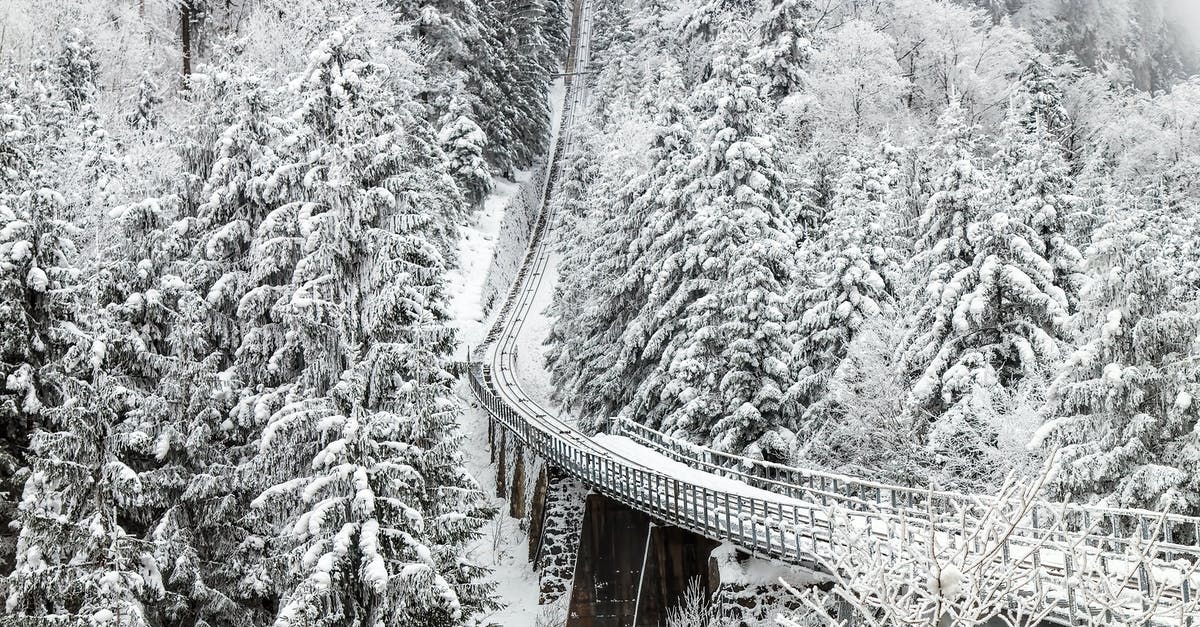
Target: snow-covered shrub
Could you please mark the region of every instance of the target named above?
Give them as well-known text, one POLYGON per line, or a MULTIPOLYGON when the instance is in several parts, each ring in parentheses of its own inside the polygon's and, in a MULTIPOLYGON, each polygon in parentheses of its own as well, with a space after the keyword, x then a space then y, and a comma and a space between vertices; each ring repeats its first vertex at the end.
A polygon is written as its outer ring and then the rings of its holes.
MULTIPOLYGON (((1051 505, 1041 498, 1051 470, 1048 464, 1035 480, 1008 478, 991 502, 957 502, 951 509, 922 517, 942 519, 936 526, 913 517, 866 521, 860 514, 834 507, 825 511, 832 522, 831 557, 818 559, 829 580, 823 587, 792 588, 802 608, 779 618, 780 627, 837 627, 847 624, 887 627, 922 624, 1034 626, 1064 607, 1060 602, 1069 598, 1076 625, 1143 624, 1176 620, 1200 612, 1199 599, 1182 600, 1182 595, 1159 594, 1149 598, 1128 591, 1136 588, 1143 572, 1160 591, 1170 587, 1178 592, 1182 581, 1200 579, 1199 566, 1185 560, 1163 561, 1165 547, 1159 541, 1132 534, 1120 554, 1106 562, 1126 561, 1122 566, 1107 567, 1086 542, 1063 543, 1058 540, 1071 534, 1102 532, 1095 521, 1079 529, 1079 516, 1068 513, 1067 506, 1051 505), (1070 565, 1070 574, 1055 574, 1049 569, 1017 567, 1041 559, 1070 565), (1031 534, 1027 527, 1034 511, 1039 515, 1039 533, 1031 534)), ((1159 528, 1146 529, 1145 537, 1161 538, 1159 528)))
POLYGON ((719 604, 714 602, 706 593, 700 579, 697 577, 690 580, 678 605, 667 610, 666 627, 733 627, 738 624, 730 612, 724 610, 719 604))

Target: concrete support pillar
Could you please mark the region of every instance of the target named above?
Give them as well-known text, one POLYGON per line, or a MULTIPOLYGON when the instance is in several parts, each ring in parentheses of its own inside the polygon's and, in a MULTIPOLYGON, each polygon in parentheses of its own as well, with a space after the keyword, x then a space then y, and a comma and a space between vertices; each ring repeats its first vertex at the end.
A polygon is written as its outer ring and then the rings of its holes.
POLYGON ((591 494, 587 500, 568 617, 567 627, 659 627, 664 624, 667 610, 677 606, 690 581, 698 577, 705 589, 714 590, 715 582, 710 582, 709 555, 718 543, 681 529, 656 525, 650 517, 599 494, 591 494))

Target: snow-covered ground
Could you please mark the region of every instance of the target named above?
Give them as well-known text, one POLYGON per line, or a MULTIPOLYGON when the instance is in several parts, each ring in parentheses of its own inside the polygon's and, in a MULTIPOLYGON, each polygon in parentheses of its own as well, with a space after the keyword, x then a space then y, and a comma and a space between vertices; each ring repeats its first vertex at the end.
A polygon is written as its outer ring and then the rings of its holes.
MULTIPOLYGON (((505 257, 500 263, 518 260, 526 253, 520 242, 500 242, 500 236, 521 235, 503 230, 507 209, 517 210, 520 195, 529 193, 531 185, 541 186, 544 181, 531 179, 543 171, 536 168, 518 173, 516 181, 496 180, 495 188, 471 223, 462 227, 459 245, 459 266, 447 276, 451 324, 459 331, 459 344, 454 358, 463 360, 470 350, 482 341, 499 306, 494 302, 491 317, 485 311, 489 277, 498 254, 505 257)), ((564 607, 540 607, 538 576, 528 559, 527 529, 508 515, 507 499, 491 496, 498 514, 483 536, 469 548, 471 558, 491 568, 490 580, 497 584, 496 598, 505 607, 491 614, 479 617, 481 624, 495 624, 507 627, 533 627, 550 624, 549 617, 562 618, 564 607)), ((556 255, 550 258, 534 304, 527 317, 518 349, 517 369, 528 393, 544 407, 551 408, 549 374, 544 365, 545 343, 553 321, 544 314, 553 297, 558 259, 556 255)), ((465 436, 464 446, 468 469, 488 494, 493 496, 497 470, 490 462, 487 412, 476 405, 468 386, 460 380, 458 393, 466 405, 461 426, 465 436)), ((548 95, 552 124, 552 139, 558 136, 565 93, 564 79, 558 78, 551 84, 548 95)), ((503 298, 507 291, 506 285, 494 297, 503 298)), ((527 209, 541 210, 531 204, 527 209)))
MULTIPOLYGON (((503 607, 493 613, 478 617, 482 624, 495 624, 507 627, 535 627, 543 610, 538 604, 538 577, 527 557, 527 532, 509 515, 507 499, 493 497, 497 471, 490 461, 487 431, 488 419, 486 411, 474 405, 474 398, 465 382, 460 382, 458 393, 466 406, 461 425, 465 437, 464 450, 468 469, 490 497, 498 512, 496 518, 485 528, 485 534, 469 548, 470 558, 492 569, 489 579, 497 584, 496 597, 503 607)), ((459 345, 455 359, 464 359, 469 348, 477 345, 486 333, 490 319, 483 311, 482 295, 485 281, 497 247, 500 227, 510 203, 530 176, 529 171, 518 174, 518 181, 497 180, 495 189, 473 221, 462 228, 459 246, 459 267, 447 275, 452 325, 459 330, 459 345)))
POLYGON ((464 359, 469 347, 477 345, 486 332, 487 317, 483 309, 482 296, 484 283, 498 243, 498 234, 508 206, 531 176, 531 172, 527 170, 518 173, 515 181, 497 178, 493 192, 485 199, 482 209, 472 217, 472 221, 460 228, 458 267, 447 273, 447 286, 449 301, 449 311, 452 318, 451 326, 459 330, 459 345, 455 355, 455 359, 464 359))
MULTIPOLYGON (((504 607, 496 612, 479 617, 482 624, 494 623, 506 627, 535 627, 542 609, 538 604, 538 576, 528 559, 527 534, 516 519, 509 517, 507 500, 493 496, 497 469, 490 463, 487 431, 488 419, 486 411, 481 408, 469 405, 463 415, 462 428, 465 436, 464 449, 468 469, 490 497, 498 511, 497 516, 485 530, 485 534, 469 548, 470 558, 493 569, 489 579, 497 584, 496 598, 504 607)), ((471 393, 465 382, 460 382, 459 393, 464 399, 471 399, 471 393)))

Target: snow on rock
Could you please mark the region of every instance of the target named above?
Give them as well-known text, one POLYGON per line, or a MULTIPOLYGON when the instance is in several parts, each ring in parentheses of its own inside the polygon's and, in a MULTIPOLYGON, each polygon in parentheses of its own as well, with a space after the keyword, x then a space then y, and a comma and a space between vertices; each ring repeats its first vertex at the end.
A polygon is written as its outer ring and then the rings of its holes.
POLYGON ((499 203, 499 213, 492 233, 494 242, 490 249, 490 257, 484 260, 490 263, 482 268, 486 271, 479 289, 480 309, 484 312, 492 312, 507 293, 524 258, 540 208, 539 201, 545 170, 539 167, 532 170, 520 172, 514 185, 501 180, 496 182, 495 190, 485 203, 484 213, 488 211, 488 203, 499 203))
POLYGON ((485 282, 496 254, 502 224, 506 221, 511 206, 529 185, 529 172, 522 172, 517 175, 517 182, 497 178, 493 191, 485 200, 482 207, 469 223, 460 227, 458 266, 446 274, 447 288, 452 326, 458 330, 460 343, 457 358, 464 358, 469 347, 478 344, 486 331, 486 304, 484 300, 485 282))

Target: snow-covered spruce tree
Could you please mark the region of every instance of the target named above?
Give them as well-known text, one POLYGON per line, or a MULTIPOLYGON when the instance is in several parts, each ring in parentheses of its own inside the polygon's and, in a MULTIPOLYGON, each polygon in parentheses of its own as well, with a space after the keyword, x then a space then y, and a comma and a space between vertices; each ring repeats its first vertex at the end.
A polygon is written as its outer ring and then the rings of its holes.
POLYGON ((787 197, 774 161, 774 142, 756 126, 763 105, 758 92, 759 78, 748 64, 740 64, 732 30, 717 43, 723 51, 713 61, 714 77, 700 90, 700 106, 716 108, 701 125, 710 140, 687 192, 695 206, 694 233, 672 271, 679 273, 670 300, 678 304, 679 320, 673 336, 667 341, 658 365, 648 373, 638 393, 644 399, 657 397, 659 406, 653 409, 667 432, 729 451, 782 459, 788 454, 777 437, 790 421, 783 393, 791 386, 790 342, 783 328, 785 291, 795 276, 791 227, 784 216, 787 197))
POLYGON ((983 459, 994 451, 998 436, 990 424, 996 411, 992 397, 1001 389, 1012 390, 1028 375, 1046 367, 1056 358, 1068 315, 1065 293, 1055 285, 1053 269, 1043 256, 1044 247, 1036 232, 1021 220, 1003 212, 990 214, 987 177, 973 166, 973 142, 960 105, 952 104, 939 122, 940 174, 936 174, 934 190, 919 224, 924 236, 914 265, 917 273, 927 269, 930 276, 906 341, 902 365, 913 381, 907 410, 916 417, 928 420, 927 444, 934 453, 946 481, 977 481, 983 459))
POLYGON ((1200 442, 1197 438, 1198 408, 1193 399, 1200 391, 1200 381, 1196 374, 1197 339, 1200 323, 1190 298, 1178 287, 1178 261, 1165 254, 1161 236, 1175 216, 1156 216, 1146 208, 1122 206, 1097 233, 1087 252, 1087 265, 1093 280, 1084 294, 1082 317, 1090 327, 1086 343, 1072 354, 1051 389, 1046 422, 1032 443, 1057 456, 1053 486, 1059 495, 1087 501, 1102 501, 1112 506, 1162 509, 1196 515, 1200 510, 1200 442))
POLYGON ((6 614, 18 624, 35 624, 39 621, 62 621, 102 625, 150 626, 146 607, 161 596, 161 581, 150 545, 127 531, 119 513, 139 498, 142 485, 137 473, 120 459, 121 439, 115 435, 126 411, 126 388, 103 372, 105 345, 77 336, 77 345, 65 355, 55 379, 60 404, 42 408, 48 426, 34 435, 30 444, 31 466, 19 510, 20 529, 16 568, 7 579, 6 614), (88 374, 76 374, 71 371, 91 368, 88 374))
POLYGON ((1065 115, 1061 102, 1061 94, 1051 80, 1040 78, 1044 73, 1036 70, 1040 65, 1035 62, 1023 77, 1022 94, 1010 107, 999 142, 999 157, 1003 174, 1002 193, 1014 216, 1028 223, 1038 234, 1045 257, 1054 268, 1055 284, 1065 292, 1071 312, 1075 310, 1083 280, 1081 270, 1082 258, 1077 248, 1071 243, 1067 220, 1073 211, 1072 182, 1062 143, 1056 134, 1064 123, 1065 115))
POLYGON ((145 129, 157 126, 160 116, 159 107, 164 99, 158 94, 160 90, 152 75, 148 72, 143 72, 139 80, 133 109, 126 118, 128 124, 134 128, 145 129))
POLYGON ((969 480, 988 471, 979 466, 996 444, 996 432, 988 417, 995 415, 994 396, 998 388, 1012 390, 1026 377, 1056 363, 1068 318, 1066 296, 1054 284, 1053 267, 1040 255, 1036 233, 1029 226, 1001 212, 971 224, 969 237, 974 247, 973 265, 956 273, 944 289, 937 316, 950 322, 950 334, 938 339, 938 351, 913 388, 910 399, 913 409, 933 417, 928 442, 948 480, 969 480))
POLYGON ((442 149, 449 159, 449 171, 462 190, 464 197, 474 209, 480 207, 484 199, 493 189, 492 177, 487 163, 483 156, 488 143, 486 135, 472 119, 464 114, 458 114, 439 131, 439 139, 442 149))
POLYGON ((73 263, 77 231, 67 217, 64 197, 48 187, 54 179, 41 168, 62 158, 62 111, 67 106, 37 81, 26 81, 4 71, 0 113, 0 193, 0 383, 0 420, 4 420, 0 435, 0 499, 0 568, 9 573, 15 555, 15 530, 10 526, 21 490, 31 434, 46 425, 41 409, 56 398, 50 372, 51 365, 70 346, 62 330, 78 325, 73 263))
POLYGON ((601 171, 603 147, 597 141, 595 128, 582 122, 573 132, 572 138, 561 158, 561 172, 556 183, 556 188, 549 201, 554 212, 556 227, 560 232, 557 238, 557 247, 569 256, 562 260, 570 274, 572 264, 585 269, 591 261, 571 255, 571 251, 580 251, 592 235, 593 222, 598 219, 592 205, 600 198, 607 198, 608 194, 600 195, 592 188, 598 185, 612 186, 601 171))
POLYGON ((246 516, 250 501, 269 485, 267 476, 249 467, 268 417, 284 403, 283 396, 301 367, 299 342, 289 340, 289 323, 275 305, 287 302, 294 288, 289 284, 303 244, 296 224, 298 204, 281 206, 282 199, 294 197, 303 186, 303 170, 283 168, 279 151, 293 125, 278 115, 279 95, 259 78, 237 69, 223 80, 228 125, 218 133, 196 217, 181 221, 192 249, 188 266, 180 270, 191 296, 179 308, 180 319, 171 338, 177 354, 175 363, 192 369, 169 393, 178 409, 169 433, 164 433, 163 465, 186 479, 160 510, 152 531, 167 578, 167 607, 218 624, 259 624, 268 619, 277 597, 263 563, 264 540, 257 533, 255 516, 246 516))
POLYGON ((654 70, 662 63, 676 63, 683 53, 679 52, 681 42, 674 30, 661 27, 666 14, 674 10, 668 0, 653 0, 633 5, 611 1, 592 3, 593 32, 589 44, 591 56, 603 62, 593 62, 588 70, 592 93, 603 93, 606 97, 589 100, 589 121, 601 128, 628 122, 620 116, 624 107, 632 106, 639 101, 642 90, 654 81, 654 70))
POLYGON ((175 142, 175 151, 182 162, 177 193, 181 202, 180 216, 196 216, 200 205, 209 200, 204 194, 204 188, 216 157, 216 151, 221 133, 232 124, 236 109, 227 105, 236 98, 241 73, 235 68, 232 72, 196 73, 186 78, 188 100, 184 103, 188 107, 186 116, 182 118, 182 124, 171 131, 175 142))
POLYGON ((297 125, 277 171, 301 173, 293 201, 304 242, 288 301, 275 305, 296 330, 292 338, 302 354, 298 376, 275 393, 283 405, 272 412, 253 468, 274 483, 253 502, 259 519, 271 526, 268 553, 274 555, 267 573, 281 596, 276 625, 459 625, 491 602, 489 589, 478 580, 483 570, 469 563, 462 550, 487 519, 478 486, 464 473, 454 423, 455 409, 442 361, 453 345, 453 334, 445 325, 443 274, 447 215, 414 189, 447 190, 442 203, 463 203, 441 165, 427 163, 423 138, 429 132, 414 106, 408 86, 371 58, 376 44, 358 36, 351 21, 319 44, 306 70, 293 84, 298 96, 297 125))
POLYGON ((682 86, 678 65, 668 62, 658 69, 658 79, 644 90, 642 104, 652 110, 655 126, 642 174, 613 191, 611 207, 604 210, 598 224, 571 247, 572 262, 581 269, 578 280, 567 275, 566 284, 578 284, 582 302, 565 307, 563 292, 557 295, 556 310, 562 312, 553 337, 559 344, 547 355, 564 398, 586 418, 615 416, 631 402, 642 373, 657 364, 662 348, 649 346, 652 337, 674 323, 661 300, 669 295, 654 291, 655 278, 667 258, 683 254, 682 240, 686 209, 680 202, 680 188, 694 153, 692 123, 685 103, 679 100, 682 86))
POLYGON ((554 318, 547 340, 548 347, 545 357, 557 395, 567 404, 581 406, 580 415, 587 403, 576 391, 574 382, 580 380, 579 373, 591 366, 577 358, 584 346, 593 320, 586 308, 609 292, 612 283, 594 282, 600 275, 593 265, 592 253, 598 241, 595 236, 603 221, 598 208, 608 196, 611 181, 599 171, 601 148, 594 144, 589 131, 578 129, 568 149, 561 159, 561 171, 551 201, 559 234, 556 248, 563 254, 557 268, 561 278, 556 285, 552 303, 546 312, 554 318))
POLYGON ((271 305, 273 288, 287 282, 294 266, 298 244, 272 230, 268 221, 280 203, 277 199, 294 191, 299 175, 281 176, 275 171, 281 164, 276 148, 289 131, 288 123, 277 116, 278 96, 256 77, 243 76, 230 79, 229 100, 223 105, 231 111, 232 122, 222 130, 214 144, 213 161, 201 195, 204 200, 189 228, 189 238, 196 243, 192 258, 196 260, 186 275, 195 289, 205 295, 208 321, 202 332, 220 356, 222 369, 234 365, 236 370, 227 379, 250 390, 266 380, 267 358, 274 350, 256 346, 243 355, 244 343, 270 321, 258 317, 271 305), (260 247, 272 246, 278 257, 260 251, 260 247))
POLYGON ((428 47, 429 53, 424 60, 430 77, 421 98, 433 105, 430 112, 437 116, 458 112, 444 108, 453 106, 452 99, 464 97, 473 99, 479 95, 463 92, 462 74, 474 70, 473 66, 487 61, 480 55, 482 42, 485 35, 478 4, 473 0, 388 0, 387 5, 393 9, 400 21, 412 25, 412 35, 428 47))
POLYGON ((861 159, 848 156, 845 171, 839 182, 827 235, 821 245, 823 250, 816 287, 807 291, 796 300, 804 306, 794 336, 794 365, 797 380, 788 393, 811 414, 820 414, 829 408, 813 407, 824 399, 829 379, 841 364, 857 332, 864 324, 877 316, 894 313, 896 254, 891 248, 896 226, 894 188, 899 178, 899 165, 886 145, 883 149, 861 159))
POLYGON ((483 570, 462 559, 462 544, 476 534, 488 517, 478 489, 461 470, 461 455, 453 438, 445 438, 438 430, 453 429, 453 404, 444 381, 405 380, 397 387, 394 367, 412 368, 421 348, 379 345, 372 356, 348 370, 327 397, 307 399, 289 405, 275 415, 262 440, 264 458, 298 472, 296 478, 266 491, 255 503, 257 508, 296 507, 297 516, 287 518, 290 546, 284 556, 288 573, 279 573, 289 584, 276 619, 276 625, 413 625, 448 626, 464 624, 472 612, 490 605, 487 588, 477 581, 483 570), (367 409, 378 394, 390 409, 367 409))
POLYGON ((809 23, 812 18, 813 6, 812 0, 775 0, 761 28, 762 43, 754 53, 754 61, 762 67, 763 74, 767 77, 767 92, 769 97, 778 100, 798 92, 803 88, 806 77, 806 68, 812 53, 812 35, 809 23))
POLYGON ((511 179, 517 169, 529 166, 544 150, 549 143, 550 127, 550 114, 546 97, 549 85, 549 76, 555 69, 556 52, 542 30, 549 24, 548 2, 541 0, 532 4, 515 0, 484 0, 481 7, 485 36, 479 55, 483 61, 468 82, 468 89, 478 95, 475 119, 489 140, 486 152, 488 160, 505 176, 511 179))
MULTIPOLYGON (((80 180, 88 195, 79 197, 76 221, 88 225, 88 254, 80 259, 88 294, 87 333, 104 348, 104 377, 120 384, 119 397, 107 402, 118 415, 105 431, 115 458, 128 466, 140 483, 136 499, 121 503, 119 514, 126 532, 144 541, 168 577, 165 588, 156 590, 156 602, 146 612, 149 621, 200 619, 216 624, 237 624, 221 614, 235 614, 226 596, 188 574, 218 562, 206 554, 201 559, 189 544, 197 538, 220 538, 214 516, 207 519, 208 527, 198 523, 176 527, 179 512, 203 490, 205 475, 197 469, 218 471, 216 456, 206 449, 207 435, 192 422, 200 407, 210 408, 217 355, 203 339, 202 326, 195 313, 204 306, 201 298, 180 275, 195 264, 185 262, 190 247, 184 235, 196 230, 190 222, 171 223, 176 203, 171 195, 111 206, 122 193, 121 183, 126 177, 118 146, 109 136, 89 103, 80 107, 80 180)), ((102 386, 97 393, 110 394, 102 386)))
POLYGON ((0 378, 6 383, 0 391, 0 416, 3 420, 3 444, 0 448, 0 476, 6 497, 1 511, 4 534, 0 554, 6 573, 11 569, 14 552, 14 540, 9 531, 21 485, 19 472, 25 467, 30 435, 44 425, 43 408, 53 398, 53 387, 46 369, 66 348, 60 344, 61 334, 51 334, 51 328, 75 324, 76 308, 68 290, 57 287, 51 290, 50 277, 63 278, 71 272, 67 259, 74 252, 73 229, 58 213, 57 201, 62 198, 50 189, 32 192, 0 194, 0 328, 0 378))
POLYGON ((754 13, 756 4, 755 0, 704 0, 692 8, 682 22, 682 32, 693 52, 701 52, 700 62, 710 59, 715 60, 715 55, 709 56, 711 51, 706 48, 716 41, 734 21, 739 23, 754 13))
POLYGON ((1021 105, 1020 110, 1021 125, 1030 133, 1043 133, 1053 138, 1061 144, 1066 140, 1063 136, 1070 123, 1068 113, 1064 104, 1066 96, 1053 70, 1039 56, 1032 59, 1022 72, 1019 80, 1021 105))
POLYGON ((250 612, 240 605, 235 583, 246 573, 234 548, 246 535, 237 533, 249 499, 242 484, 252 478, 237 476, 234 460, 239 452, 223 410, 229 406, 229 391, 219 386, 218 370, 223 356, 207 332, 207 308, 202 294, 182 277, 199 265, 187 258, 189 248, 183 225, 169 221, 174 209, 168 199, 153 198, 117 207, 109 214, 121 230, 99 249, 96 281, 99 318, 105 327, 95 332, 105 342, 109 375, 122 380, 126 392, 124 417, 112 434, 121 444, 121 456, 138 475, 142 485, 137 501, 124 506, 122 516, 134 526, 128 528, 151 546, 165 582, 151 614, 154 621, 201 620, 213 625, 244 625, 252 623, 250 612))
POLYGON ((104 330, 94 315, 86 317, 82 308, 90 306, 79 271, 71 265, 78 262, 74 240, 79 234, 67 219, 65 198, 56 191, 43 187, 6 199, 0 213, 4 220, 4 283, 11 287, 15 275, 24 283, 24 325, 11 327, 25 343, 16 371, 6 374, 6 391, 20 399, 18 406, 5 402, 8 418, 32 431, 24 463, 30 465, 17 515, 18 538, 15 570, 6 578, 6 613, 17 622, 47 620, 47 614, 108 625, 119 615, 126 625, 146 624, 141 601, 158 596, 157 573, 150 549, 127 533, 117 513, 140 496, 138 475, 121 461, 115 429, 127 409, 127 387, 107 375, 104 330))
POLYGON ((17 192, 29 183, 30 173, 34 166, 34 146, 31 146, 28 131, 31 121, 26 119, 28 114, 27 107, 21 102, 22 92, 22 85, 18 77, 7 68, 0 68, 0 194, 9 194, 17 192))
POLYGON ((928 150, 929 160, 933 161, 931 193, 919 218, 917 252, 910 263, 910 276, 928 277, 908 326, 910 330, 903 342, 902 367, 912 378, 919 377, 940 349, 941 341, 952 334, 952 323, 943 304, 946 299, 957 300, 957 292, 951 278, 973 262, 973 248, 967 236, 968 225, 984 216, 989 183, 985 173, 978 168, 975 153, 978 129, 968 124, 965 111, 956 99, 939 118, 936 140, 928 150))
POLYGON ((90 100, 95 89, 98 70, 98 63, 95 58, 95 52, 92 44, 82 30, 73 28, 67 31, 63 38, 61 51, 55 61, 60 93, 71 108, 77 110, 81 105, 90 100))

